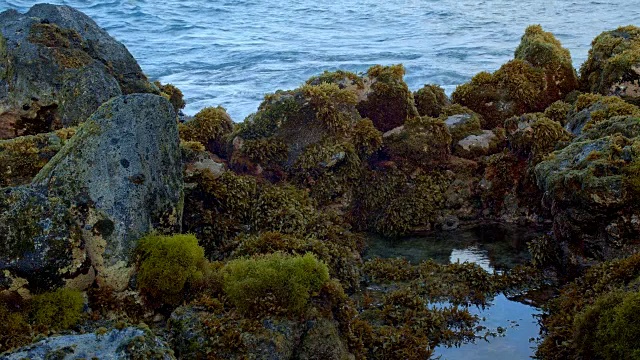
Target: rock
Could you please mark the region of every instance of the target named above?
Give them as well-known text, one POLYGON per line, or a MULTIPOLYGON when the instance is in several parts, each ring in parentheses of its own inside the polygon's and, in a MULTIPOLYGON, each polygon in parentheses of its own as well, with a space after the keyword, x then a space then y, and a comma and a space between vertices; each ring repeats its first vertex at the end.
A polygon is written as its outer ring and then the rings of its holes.
POLYGON ((94 333, 75 335, 53 336, 6 354, 0 356, 1 360, 20 360, 24 359, 41 360, 58 359, 62 360, 83 359, 117 360, 132 359, 145 359, 168 360, 175 359, 173 352, 163 341, 156 337, 148 330, 137 328, 129 327, 121 330, 114 329, 103 334, 94 333))
POLYGON ((547 118, 541 113, 532 113, 510 118, 505 121, 506 136, 511 149, 517 154, 529 160, 531 165, 537 164, 542 158, 556 149, 567 145, 572 138, 571 134, 564 129, 560 123, 547 118))
POLYGON ((465 114, 457 114, 448 116, 443 120, 447 126, 452 137, 452 143, 454 144, 461 140, 470 135, 477 135, 481 134, 481 127, 480 120, 478 116, 473 114, 463 113, 465 114))
POLYGON ((400 162, 413 167, 418 166, 441 164, 447 161, 450 155, 451 136, 447 126, 443 120, 427 117, 417 117, 408 120, 403 127, 395 129, 383 135, 384 141, 383 151, 387 154, 392 161, 400 162))
POLYGON ((458 217, 453 215, 448 215, 443 218, 441 222, 441 227, 443 231, 450 231, 455 230, 459 227, 460 223, 460 221, 458 217))
POLYGON ((457 142, 454 148, 454 155, 469 159, 473 159, 482 156, 494 154, 502 150, 505 140, 503 133, 497 134, 491 130, 481 130, 481 133, 477 135, 470 135, 457 142))
POLYGON ((92 20, 82 13, 70 7, 45 4, 34 5, 25 15, 9 9, 0 15, 0 138, 9 138, 25 134, 34 134, 79 124, 95 111, 101 104, 115 96, 138 92, 158 92, 155 88, 149 83, 135 60, 123 45, 112 38, 92 20))
POLYGON ((625 26, 615 30, 603 32, 594 39, 587 60, 580 68, 581 90, 587 92, 598 93, 604 95, 615 95, 640 106, 640 28, 633 26, 625 26))
POLYGON ((452 95, 453 102, 461 104, 482 115, 484 121, 483 128, 488 129, 501 126, 503 121, 512 116, 531 112, 542 111, 555 101, 563 99, 567 94, 576 89, 578 85, 577 78, 569 53, 551 33, 544 32, 539 25, 534 25, 527 28, 515 53, 515 59, 509 62, 492 74, 486 72, 482 72, 473 77, 469 83, 459 86, 452 95))
POLYGON ((170 232, 179 230, 181 221, 183 194, 182 168, 176 120, 173 108, 167 100, 159 96, 148 94, 135 94, 115 98, 104 104, 79 128, 77 133, 38 174, 31 184, 36 187, 47 187, 50 197, 59 197, 76 205, 82 197, 88 224, 82 224, 90 230, 83 233, 83 239, 93 266, 102 280, 117 289, 122 289, 128 281, 126 266, 137 239, 151 231, 170 232), (91 219, 101 213, 107 218, 91 219))

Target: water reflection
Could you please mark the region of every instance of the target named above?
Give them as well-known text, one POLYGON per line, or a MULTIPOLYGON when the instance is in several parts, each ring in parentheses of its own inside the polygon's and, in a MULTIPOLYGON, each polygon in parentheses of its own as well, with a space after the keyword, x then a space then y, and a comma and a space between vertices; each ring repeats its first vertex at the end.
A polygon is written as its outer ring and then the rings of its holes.
MULTIPOLYGON (((487 225, 471 229, 440 233, 429 236, 413 237, 396 240, 371 236, 365 258, 377 257, 388 258, 403 257, 413 263, 417 263, 430 259, 440 263, 470 262, 478 265, 488 272, 507 270, 530 259, 526 243, 547 231, 543 228, 514 227, 495 225, 487 225)), ((490 305, 483 309, 474 307, 469 308, 470 312, 479 316, 481 320, 479 324, 484 329, 477 333, 482 336, 476 342, 452 348, 438 347, 435 356, 443 360, 524 359, 532 357, 535 351, 535 344, 532 340, 538 337, 539 331, 537 316, 541 314, 541 310, 522 302, 510 300, 501 293, 492 300, 490 305)))

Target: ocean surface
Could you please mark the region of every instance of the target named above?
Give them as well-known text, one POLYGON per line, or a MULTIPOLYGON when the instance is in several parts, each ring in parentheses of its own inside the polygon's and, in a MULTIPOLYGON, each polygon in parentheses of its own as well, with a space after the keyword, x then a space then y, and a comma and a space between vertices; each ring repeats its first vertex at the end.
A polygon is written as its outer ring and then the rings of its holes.
MULTIPOLYGON (((84 11, 113 36, 125 44, 151 79, 178 86, 184 93, 188 104, 184 112, 192 114, 207 106, 223 105, 235 121, 241 121, 256 109, 266 93, 297 87, 310 77, 326 71, 339 69, 360 72, 375 64, 404 64, 407 70, 406 81, 413 91, 427 83, 440 84, 449 93, 480 71, 493 71, 511 58, 527 25, 540 23, 545 30, 553 32, 570 51, 576 68, 585 60, 592 40, 601 32, 629 24, 640 25, 640 0, 571 1, 567 0, 398 0, 394 1, 356 0, 348 2, 320 0, 293 0, 285 1, 263 0, 47 0, 51 3, 69 5, 84 11)), ((26 11, 36 2, 20 0, 0 0, 0 11, 10 8, 26 11)))

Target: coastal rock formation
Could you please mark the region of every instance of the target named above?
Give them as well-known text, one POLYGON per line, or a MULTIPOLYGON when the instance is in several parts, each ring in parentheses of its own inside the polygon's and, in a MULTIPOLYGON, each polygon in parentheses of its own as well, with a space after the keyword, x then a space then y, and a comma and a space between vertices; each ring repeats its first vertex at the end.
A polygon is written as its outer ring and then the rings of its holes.
POLYGON ((459 86, 452 95, 453 102, 461 104, 482 115, 484 120, 483 129, 489 129, 498 126, 502 126, 502 122, 512 116, 530 112, 542 111, 553 102, 563 99, 566 95, 578 87, 578 79, 572 63, 570 54, 551 33, 544 32, 538 24, 527 28, 519 46, 516 50, 514 59, 504 65, 494 73, 482 72, 474 76, 469 83, 459 86))
POLYGON ((633 26, 625 26, 615 30, 603 32, 593 40, 588 59, 580 68, 581 90, 604 95, 615 95, 640 106, 640 28, 633 26))
POLYGON ((70 7, 41 4, 33 6, 25 15, 9 9, 0 15, 0 139, 47 132, 64 127, 74 126, 86 120, 101 104, 117 95, 144 92, 159 92, 149 83, 135 60, 123 45, 110 36, 86 15, 70 7))
POLYGON ((103 333, 92 333, 76 335, 53 336, 14 351, 9 354, 0 356, 1 360, 19 360, 23 359, 40 360, 57 359, 64 360, 81 359, 128 360, 143 359, 166 360, 176 359, 171 349, 160 339, 153 335, 150 331, 132 327, 128 327, 121 330, 114 329, 103 333))
POLYGON ((170 103, 162 97, 149 94, 136 94, 115 98, 101 106, 38 174, 28 189, 10 188, 3 193, 2 217, 11 231, 3 232, 4 244, 20 244, 20 246, 7 246, 0 256, 7 278, 25 278, 30 289, 59 287, 64 280, 69 286, 84 288, 92 283, 95 276, 103 283, 119 289, 126 287, 131 269, 126 268, 137 239, 151 231, 170 232, 180 230, 183 192, 182 167, 175 113, 170 103), (85 279, 74 279, 82 274, 85 279), (39 284, 38 278, 47 284, 39 284))

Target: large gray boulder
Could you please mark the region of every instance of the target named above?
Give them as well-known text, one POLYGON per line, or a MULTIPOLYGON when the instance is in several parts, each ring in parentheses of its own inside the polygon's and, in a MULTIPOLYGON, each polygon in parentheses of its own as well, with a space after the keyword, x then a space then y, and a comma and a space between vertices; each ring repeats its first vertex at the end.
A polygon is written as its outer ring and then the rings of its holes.
POLYGON ((41 360, 58 359, 62 360, 83 359, 117 360, 136 359, 144 359, 167 360, 175 359, 173 352, 166 344, 149 331, 138 328, 129 327, 121 330, 114 329, 105 333, 93 333, 50 337, 5 355, 0 355, 0 360, 20 360, 24 359, 41 360))
POLYGON ((37 4, 23 15, 14 10, 8 10, 0 14, 0 138, 8 138, 24 134, 34 134, 81 123, 103 103, 117 95, 145 92, 157 92, 154 86, 148 82, 136 61, 123 45, 111 37, 86 15, 70 7, 45 4, 37 4))
POLYGON ((97 278, 99 283, 119 290, 127 287, 132 270, 129 260, 138 239, 151 231, 174 232, 180 229, 183 201, 183 189, 182 166, 175 111, 169 101, 160 96, 149 94, 135 94, 117 97, 104 104, 80 127, 76 133, 35 177, 30 188, 8 188, 0 192, 0 230, 5 229, 0 237, 4 245, 0 251, 0 288, 14 289, 20 286, 32 291, 52 288, 62 285, 84 289, 97 278))

